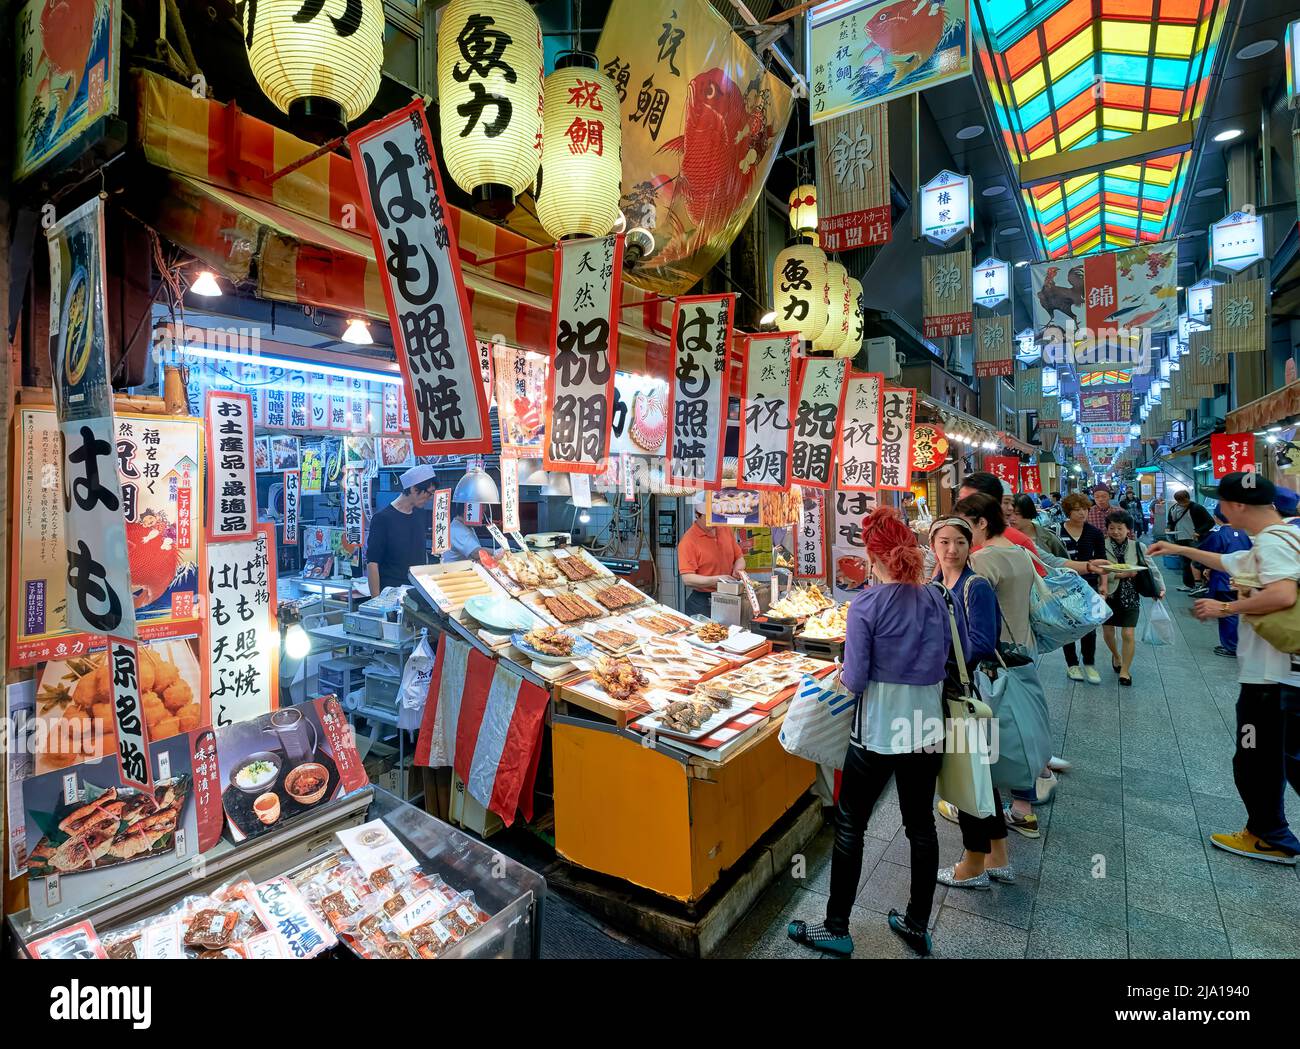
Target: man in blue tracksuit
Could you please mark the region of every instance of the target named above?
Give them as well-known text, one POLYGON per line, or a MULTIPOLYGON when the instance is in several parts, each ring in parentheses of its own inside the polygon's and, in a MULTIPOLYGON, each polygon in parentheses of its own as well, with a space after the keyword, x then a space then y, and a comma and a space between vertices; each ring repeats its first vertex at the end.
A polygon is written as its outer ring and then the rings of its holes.
MULTIPOLYGON (((1216 509, 1215 518, 1220 524, 1206 536, 1199 545, 1200 549, 1222 554, 1249 549, 1252 544, 1248 534, 1230 526, 1220 511, 1216 509)), ((1238 638, 1238 617, 1234 615, 1217 619, 1220 644, 1214 650, 1216 654, 1230 658, 1236 658, 1238 638)), ((1208 582, 1208 598, 1220 601, 1233 601, 1237 596, 1227 573, 1220 571, 1210 571, 1208 582)))

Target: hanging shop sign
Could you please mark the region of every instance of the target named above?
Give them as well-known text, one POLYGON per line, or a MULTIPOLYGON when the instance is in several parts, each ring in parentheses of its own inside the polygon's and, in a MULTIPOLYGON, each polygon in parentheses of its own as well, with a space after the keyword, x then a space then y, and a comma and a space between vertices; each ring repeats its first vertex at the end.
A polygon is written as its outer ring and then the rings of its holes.
POLYGON ((881 407, 881 436, 879 482, 878 488, 882 490, 910 491, 911 461, 916 402, 916 390, 885 387, 882 394, 881 407))
POLYGON ((1263 217, 1253 212, 1235 211, 1210 227, 1211 262, 1213 266, 1238 273, 1263 258, 1266 248, 1266 243, 1263 217))
POLYGON ((599 473, 609 453, 618 344, 618 315, 621 291, 623 240, 617 235, 594 240, 572 240, 559 245, 555 257, 552 341, 552 364, 547 377, 544 465, 546 469, 588 474, 599 473))
POLYGON ((1217 480, 1230 473, 1247 471, 1252 472, 1257 470, 1255 451, 1255 437, 1253 433, 1227 433, 1211 435, 1211 458, 1213 465, 1213 476, 1217 480))
POLYGON ((816 146, 818 194, 816 230, 820 237, 820 245, 826 252, 839 252, 888 242, 892 234, 887 109, 882 105, 872 105, 818 124, 813 128, 816 146))
POLYGON ((1286 28, 1284 38, 1287 93, 1290 108, 1300 108, 1300 19, 1290 23, 1286 28))
POLYGON ((669 479, 673 484, 716 491, 721 488, 729 394, 728 348, 730 344, 735 300, 735 294, 679 297, 674 310, 672 330, 673 361, 668 400, 669 442, 669 479))
POLYGON ((821 490, 803 494, 802 510, 797 529, 796 552, 796 577, 803 579, 824 579, 826 575, 826 546, 825 495, 821 490))
MULTIPOLYGON (((923 335, 928 339, 970 334, 972 322, 970 253, 968 249, 951 253, 925 256, 923 260, 923 335)), ((1008 318, 1008 353, 1010 345, 1008 318)))
POLYGON ((1014 365, 1011 317, 1007 315, 978 318, 975 323, 975 375, 980 378, 1012 375, 1014 370, 1014 365))
POLYGON ((502 527, 505 532, 516 532, 520 530, 519 507, 519 460, 503 458, 500 462, 502 511, 502 527))
POLYGON ((256 486, 254 474, 251 400, 247 394, 209 390, 205 405, 205 434, 208 459, 207 537, 209 541, 252 537, 257 520, 256 486))
POLYGON ((536 216, 549 238, 556 241, 578 236, 602 236, 613 230, 620 217, 620 202, 623 123, 619 113, 620 101, 612 78, 596 68, 589 55, 568 55, 557 61, 555 70, 545 78, 541 168, 545 176, 537 183, 536 216))
POLYGON ((808 87, 813 125, 872 104, 876 105, 970 75, 972 57, 968 0, 935 0, 919 6, 909 0, 835 0, 815 6, 807 15, 805 49, 808 59, 808 87))
POLYGON ((804 341, 813 342, 820 339, 828 325, 830 307, 829 264, 822 249, 805 241, 785 246, 776 256, 773 276, 774 304, 777 315, 776 323, 786 329, 798 332, 804 341))
POLYGON ((1117 422, 1128 422, 1132 417, 1133 406, 1131 389, 1093 392, 1085 391, 1080 392, 1079 422, 1085 424, 1117 422))
POLYGON ((1042 494, 1042 489, 1040 469, 1038 465, 1029 465, 1025 464, 1020 466, 1020 483, 1019 490, 1025 494, 1042 494))
MULTIPOLYGON (((1187 318, 1203 323, 1208 322, 1208 316, 1213 306, 1213 289, 1221 283, 1210 278, 1206 278, 1187 288, 1186 292, 1187 304, 1187 318)), ((1186 341, 1182 329, 1180 317, 1180 338, 1186 341)))
POLYGON ((363 488, 365 470, 359 467, 345 467, 342 476, 342 504, 345 539, 353 547, 364 548, 365 540, 363 488))
POLYGON ((296 545, 298 541, 298 527, 300 511, 300 471, 295 469, 283 472, 282 479, 284 503, 283 540, 286 545, 296 545))
POLYGON ((123 785, 147 790, 150 786, 150 780, 139 668, 138 648, 134 641, 117 637, 109 637, 105 663, 110 674, 118 767, 123 785))
POLYGON ((798 334, 789 332, 770 335, 751 335, 746 337, 742 348, 740 406, 740 430, 738 450, 738 484, 740 488, 783 491, 789 488, 794 435, 792 419, 795 390, 793 356, 798 334))
POLYGON ((1019 491, 1020 479, 1020 460, 1015 456, 985 455, 983 459, 984 470, 1010 485, 1012 492, 1019 491))
POLYGON ((942 428, 936 423, 919 423, 914 426, 912 452, 912 472, 933 472, 945 463, 949 447, 949 442, 942 428))
POLYGON ((1213 289, 1212 339, 1216 350, 1226 354, 1262 352, 1267 347, 1268 329, 1269 288, 1266 279, 1258 278, 1253 280, 1236 281, 1220 285, 1213 289))
POLYGON ((798 366, 798 395, 795 417, 792 482, 820 489, 830 489, 835 451, 838 444, 847 388, 846 380, 849 362, 845 359, 802 358, 798 366))
POLYGON ((122 489, 116 468, 112 393, 108 368, 102 201, 97 196, 56 223, 49 232, 50 284, 49 334, 57 413, 62 438, 63 510, 65 517, 65 549, 55 561, 67 566, 67 625, 75 632, 134 637, 136 628, 130 581, 122 489))
POLYGON ((12 17, 17 65, 13 113, 16 118, 14 179, 21 180, 61 153, 70 158, 81 149, 69 148, 89 134, 97 122, 118 112, 119 86, 121 0, 89 0, 73 5, 61 0, 28 0, 12 17))
POLYGON ((613 0, 597 46, 598 61, 617 92, 622 114, 622 208, 629 230, 642 229, 654 238, 654 247, 628 277, 639 287, 669 295, 684 294, 715 265, 740 232, 765 186, 793 107, 790 91, 706 0, 676 0, 648 18, 645 0, 613 0))
POLYGON ((275 618, 276 590, 274 525, 260 524, 253 538, 211 542, 206 549, 206 598, 208 611, 206 677, 206 690, 211 700, 213 725, 219 727, 265 714, 278 706, 277 668, 279 651, 275 618))
POLYGON ((1212 333, 1209 329, 1191 332, 1188 354, 1183 357, 1182 369, 1188 372, 1190 382, 1205 397, 1213 396, 1215 385, 1229 382, 1227 352, 1216 344, 1212 333))
POLYGON ((545 405, 548 371, 547 360, 542 354, 507 345, 494 345, 494 371, 502 456, 539 459, 543 457, 545 405))
POLYGON ((1045 392, 1039 408, 1038 417, 1039 428, 1048 429, 1059 429, 1061 424, 1061 414, 1060 401, 1054 392, 1050 395, 1045 392))
POLYGON ((1042 367, 1030 367, 1018 372, 1017 387, 1018 406, 1020 410, 1027 411, 1040 412, 1044 401, 1042 378, 1042 367))
MULTIPOLYGON (((921 235, 933 243, 946 247, 973 229, 973 188, 970 176, 963 176, 944 170, 921 187, 921 235)), ((964 266, 969 278, 970 262, 968 253, 964 266)))
POLYGON ((983 306, 992 309, 1009 298, 1010 288, 1010 265, 1006 262, 989 256, 974 268, 972 276, 973 300, 983 306))
POLYGON ((840 491, 874 491, 879 485, 882 398, 883 392, 883 375, 873 373, 862 375, 850 374, 847 379, 843 408, 843 422, 837 456, 838 461, 836 487, 840 491))
POLYGON ((366 207, 383 286, 412 425, 411 432, 417 454, 486 453, 492 450, 487 406, 476 356, 474 332, 460 265, 456 233, 450 221, 422 100, 417 101, 348 136, 360 193, 366 207))
POLYGON ((440 489, 435 492, 432 520, 433 524, 432 533, 432 552, 435 556, 443 553, 450 549, 452 489, 440 489))

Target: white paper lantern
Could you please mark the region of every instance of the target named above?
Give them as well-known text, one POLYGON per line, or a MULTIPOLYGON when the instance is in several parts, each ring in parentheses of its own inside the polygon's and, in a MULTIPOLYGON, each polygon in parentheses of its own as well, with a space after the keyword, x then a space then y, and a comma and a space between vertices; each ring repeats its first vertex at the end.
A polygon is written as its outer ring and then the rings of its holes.
POLYGON ((492 0, 491 5, 472 0, 451 0, 444 10, 438 33, 438 74, 442 148, 448 171, 456 184, 476 198, 476 210, 499 217, 513 208, 514 198, 534 182, 542 160, 543 62, 541 26, 531 7, 523 0, 492 0))
POLYGON ((862 348, 864 339, 865 313, 864 294, 862 284, 856 278, 848 277, 851 300, 851 310, 849 320, 849 335, 836 356, 852 359, 856 357, 862 348))
POLYGON ((300 0, 262 0, 244 5, 243 22, 245 42, 251 70, 264 93, 283 112, 305 124, 331 128, 337 135, 344 124, 360 117, 374 100, 380 85, 383 60, 384 15, 381 0, 332 0, 328 6, 315 7, 300 0))
POLYGON ((595 66, 594 56, 574 52, 561 58, 554 72, 545 78, 542 177, 536 212, 544 229, 556 240, 574 236, 607 236, 620 218, 622 164, 620 102, 612 80, 595 66))
POLYGON ((846 269, 841 263, 832 261, 827 263, 827 291, 828 311, 827 322, 821 336, 813 342, 814 350, 839 356, 841 349, 850 338, 852 303, 852 294, 846 269))
POLYGON ((820 248, 807 243, 795 243, 784 248, 776 257, 773 279, 773 290, 776 315, 775 324, 780 331, 797 331, 803 341, 811 342, 821 336, 827 324, 828 312, 827 285, 827 258, 820 248))
POLYGON ((789 219, 791 227, 797 234, 815 233, 818 225, 816 198, 816 186, 809 184, 805 184, 794 188, 789 197, 789 219))

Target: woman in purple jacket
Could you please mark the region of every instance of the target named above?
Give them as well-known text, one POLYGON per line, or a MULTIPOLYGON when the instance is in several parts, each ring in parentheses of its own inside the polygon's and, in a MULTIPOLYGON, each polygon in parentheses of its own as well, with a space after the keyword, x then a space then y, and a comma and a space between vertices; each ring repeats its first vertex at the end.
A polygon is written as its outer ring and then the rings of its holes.
POLYGON ((871 572, 877 582, 854 598, 849 611, 841 685, 859 696, 839 792, 829 899, 824 923, 790 922, 787 934, 798 943, 832 953, 850 956, 849 916, 859 888, 865 832, 872 809, 891 778, 895 780, 903 823, 911 846, 911 893, 906 915, 890 910, 889 927, 921 955, 932 951, 928 926, 940 856, 932 806, 944 736, 943 684, 952 644, 946 599, 938 587, 924 585, 924 558, 914 534, 891 508, 878 508, 864 521, 863 538, 871 572))

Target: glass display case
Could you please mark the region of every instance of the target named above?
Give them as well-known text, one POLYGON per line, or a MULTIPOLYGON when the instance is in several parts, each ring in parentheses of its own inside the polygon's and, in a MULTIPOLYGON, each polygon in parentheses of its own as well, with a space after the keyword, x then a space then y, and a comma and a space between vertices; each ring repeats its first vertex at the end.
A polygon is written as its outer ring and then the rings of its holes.
MULTIPOLYGON (((472 896, 486 919, 468 934, 438 956, 442 958, 509 958, 538 956, 546 884, 542 876, 382 789, 373 786, 335 800, 321 810, 267 834, 236 845, 225 839, 189 864, 178 867, 81 908, 42 922, 33 922, 27 910, 7 916, 12 953, 23 957, 28 944, 82 921, 90 921, 101 936, 174 908, 184 899, 212 891, 243 874, 257 883, 294 875, 344 850, 337 833, 379 819, 419 863, 419 869, 472 896)), ((348 953, 342 942, 333 950, 348 953)))

